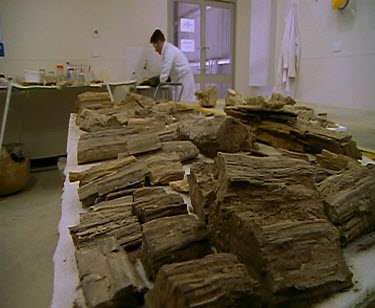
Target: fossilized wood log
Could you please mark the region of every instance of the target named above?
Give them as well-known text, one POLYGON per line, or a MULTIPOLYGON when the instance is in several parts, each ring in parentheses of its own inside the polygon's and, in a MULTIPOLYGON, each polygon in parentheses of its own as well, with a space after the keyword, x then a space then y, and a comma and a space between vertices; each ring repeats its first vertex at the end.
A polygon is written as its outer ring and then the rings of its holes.
POLYGON ((232 117, 226 117, 225 119, 218 129, 216 137, 216 141, 218 145, 218 151, 230 153, 233 153, 241 151, 250 151, 254 146, 255 136, 250 132, 249 128, 240 122, 239 120, 232 117))
POLYGON ((216 188, 217 184, 213 176, 213 163, 207 162, 201 160, 196 162, 192 163, 190 170, 190 175, 188 175, 189 188, 191 201, 192 206, 196 215, 203 221, 207 222, 208 220, 210 210, 213 206, 216 198, 216 188))
POLYGON ((119 307, 123 306, 130 307, 139 307, 143 301, 143 294, 147 289, 143 281, 133 265, 129 260, 125 251, 121 248, 113 237, 106 237, 95 241, 88 245, 79 249, 75 252, 81 286, 87 307, 119 307))
POLYGON ((148 131, 152 131, 164 129, 167 121, 167 123, 172 121, 172 119, 167 120, 165 119, 160 119, 160 120, 155 117, 150 116, 139 118, 129 118, 127 123, 128 127, 131 127, 136 129, 142 132, 148 131))
POLYGON ((169 182, 183 179, 185 173, 179 157, 177 154, 156 154, 143 159, 142 160, 147 167, 148 168, 148 172, 146 180, 152 185, 168 185, 169 182))
POLYGON ((278 110, 264 108, 257 106, 237 106, 235 107, 226 107, 225 112, 229 115, 239 118, 252 126, 258 139, 275 147, 298 152, 321 153, 322 149, 326 149, 337 154, 342 154, 356 159, 362 157, 350 135, 340 133, 316 126, 303 121, 297 121, 297 113, 283 108, 278 110))
POLYGON ((164 142, 176 140, 178 139, 178 126, 170 126, 162 130, 156 132, 158 135, 159 140, 162 142, 164 142))
POLYGON ((260 123, 263 121, 268 121, 293 124, 296 123, 298 115, 294 112, 282 109, 277 109, 265 108, 259 105, 255 106, 249 105, 243 105, 239 106, 230 106, 223 108, 226 114, 252 124, 260 123))
POLYGON ((327 169, 331 170, 338 171, 346 169, 350 169, 358 167, 360 167, 360 163, 358 163, 358 161, 351 158, 342 154, 337 154, 330 152, 326 150, 323 150, 321 154, 316 154, 316 159, 319 165, 324 168, 327 169))
POLYGON ((88 91, 77 95, 76 106, 76 108, 78 112, 83 109, 89 109, 94 110, 103 108, 105 106, 113 106, 113 104, 110 100, 109 94, 106 92, 96 92, 88 91))
POLYGON ((166 265, 161 267, 158 274, 153 288, 146 294, 145 299, 146 307, 151 308, 178 307, 182 308, 189 307, 261 307, 260 299, 255 294, 258 285, 256 281, 250 277, 244 265, 240 263, 235 255, 224 253, 212 254, 200 259, 166 265))
POLYGON ((183 178, 185 179, 181 180, 169 182, 169 187, 174 190, 181 193, 185 193, 188 194, 189 192, 189 184, 187 180, 187 179, 183 178))
POLYGON ((108 130, 89 133, 81 135, 78 141, 77 154, 77 159, 79 164, 106 160, 113 159, 117 158, 118 153, 128 152, 127 147, 127 138, 131 135, 137 133, 137 130, 130 128, 126 128, 112 129, 108 130))
POLYGON ((191 141, 187 140, 177 141, 178 140, 175 141, 163 142, 161 148, 162 152, 167 153, 174 153, 178 154, 179 157, 181 162, 189 160, 196 158, 199 154, 199 150, 198 149, 191 141))
MULTIPOLYGON (((257 196, 260 203, 268 197, 273 198, 268 192, 269 191, 278 198, 288 197, 288 190, 299 195, 303 201, 305 195, 310 197, 318 194, 315 187, 315 176, 320 169, 311 165, 305 161, 282 156, 260 157, 256 157, 240 154, 233 154, 219 153, 215 161, 214 172, 214 177, 218 179, 219 188, 217 194, 219 199, 232 192, 236 192, 238 186, 242 194, 242 186, 248 186, 247 194, 257 196)), ((320 217, 324 216, 322 203, 315 211, 314 209, 315 214, 311 217, 320 217)), ((301 199, 296 199, 297 202, 301 199)))
POLYGON ((207 254, 211 253, 211 249, 208 237, 208 233, 205 224, 201 222, 191 215, 178 215, 180 216, 167 217, 158 219, 142 224, 143 234, 143 243, 141 249, 141 259, 146 273, 149 279, 154 279, 160 267, 165 264, 190 260, 200 258, 207 254))
POLYGON ((69 228, 74 243, 77 249, 98 238, 110 236, 114 236, 120 245, 127 250, 132 250, 140 247, 142 240, 142 232, 140 223, 138 221, 137 217, 132 214, 132 198, 126 197, 108 201, 101 202, 95 205, 95 209, 86 213, 82 213, 80 217, 80 224, 69 228))
POLYGON ((133 213, 137 216, 140 223, 142 224, 149 221, 154 220, 158 218, 167 217, 185 214, 188 214, 187 207, 183 199, 179 194, 173 193, 168 194, 163 187, 146 187, 136 190, 134 193, 133 209, 133 213))
POLYGON ((77 116, 76 121, 77 126, 82 130, 90 132, 104 129, 105 128, 112 128, 121 127, 122 125, 117 119, 117 118, 112 115, 108 115, 101 112, 99 110, 81 109, 77 116))
POLYGON ((227 249, 236 254, 241 261, 245 264, 250 273, 260 280, 262 291, 270 306, 306 307, 336 292, 350 288, 352 284, 351 280, 352 276, 344 259, 338 241, 338 233, 329 222, 323 219, 318 219, 306 221, 286 220, 281 220, 277 223, 269 224, 254 217, 253 212, 231 213, 227 208, 222 211, 223 219, 226 219, 227 230, 221 229, 220 231, 228 235, 226 239, 227 249))
POLYGON ((198 100, 201 107, 215 107, 216 105, 217 100, 218 96, 216 87, 208 87, 210 88, 199 90, 194 93, 198 100))
POLYGON ((136 160, 134 156, 129 156, 124 158, 110 161, 106 161, 98 165, 91 167, 87 170, 80 172, 69 172, 69 178, 70 182, 80 181, 80 187, 95 180, 111 173, 127 165, 136 160))
POLYGON ((79 187, 78 192, 79 198, 82 203, 82 207, 87 207, 94 204, 96 199, 100 196, 104 196, 110 193, 125 189, 133 188, 138 187, 143 185, 145 181, 145 177, 148 171, 147 167, 140 161, 134 161, 115 171, 111 173, 79 187))
POLYGON ((126 97, 122 102, 122 103, 126 105, 127 104, 135 103, 141 107, 142 108, 152 108, 156 103, 152 98, 133 92, 129 92, 126 97))
POLYGON ((227 154, 219 153, 215 165, 214 173, 217 177, 219 186, 215 208, 209 221, 209 228, 213 236, 215 246, 219 249, 235 253, 247 267, 250 273, 260 281, 262 292, 270 305, 302 306, 311 304, 335 292, 351 287, 351 274, 345 261, 340 246, 338 232, 325 216, 320 195, 316 188, 314 178, 315 168, 305 161, 280 156, 260 158, 237 154, 227 154))
POLYGON ((222 122, 224 121, 225 117, 220 116, 214 117, 203 117, 191 120, 185 120, 180 122, 180 138, 184 140, 191 140, 199 149, 202 153, 210 157, 215 157, 218 151, 218 145, 216 141, 217 132, 222 122))
POLYGON ((161 148, 161 143, 156 133, 141 133, 143 134, 139 134, 132 136, 128 137, 127 142, 127 150, 130 155, 134 155, 151 152, 155 151, 161 148))
POLYGON ((318 188, 324 199, 326 212, 329 218, 338 229, 340 233, 342 245, 345 245, 362 234, 374 230, 375 226, 375 168, 361 167, 345 171, 338 175, 329 177, 324 181, 319 184, 318 188))

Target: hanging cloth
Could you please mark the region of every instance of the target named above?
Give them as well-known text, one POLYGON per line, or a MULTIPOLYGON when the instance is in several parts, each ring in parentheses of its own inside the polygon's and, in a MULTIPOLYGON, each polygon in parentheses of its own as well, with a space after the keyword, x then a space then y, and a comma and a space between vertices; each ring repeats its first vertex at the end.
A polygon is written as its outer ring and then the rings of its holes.
POLYGON ((286 25, 282 43, 281 50, 277 72, 276 77, 276 87, 274 88, 274 92, 278 92, 287 95, 294 96, 295 88, 295 83, 297 76, 299 66, 300 62, 301 48, 301 44, 299 36, 298 26, 297 11, 297 5, 295 0, 290 3, 288 13, 285 21, 286 25))

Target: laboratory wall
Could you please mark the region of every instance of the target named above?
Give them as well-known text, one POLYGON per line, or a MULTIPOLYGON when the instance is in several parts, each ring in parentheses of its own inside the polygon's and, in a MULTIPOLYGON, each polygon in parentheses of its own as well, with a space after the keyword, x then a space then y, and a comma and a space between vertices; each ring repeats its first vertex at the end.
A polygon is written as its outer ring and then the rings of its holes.
MULTIPOLYGON (((331 0, 298 0, 298 23, 302 48, 300 68, 297 81, 295 97, 299 100, 315 104, 346 108, 365 111, 375 111, 374 85, 375 81, 375 0, 349 0, 349 6, 341 11, 331 10, 331 0)), ((275 61, 277 65, 285 24, 285 18, 291 0, 277 0, 277 19, 275 61)))
MULTIPOLYGON (((0 0, 0 24, 4 38, 6 57, 0 59, 0 71, 9 76, 22 80, 25 70, 37 70, 44 67, 46 72, 54 70, 57 64, 65 64, 68 60, 71 65, 79 65, 91 70, 87 78, 114 81, 131 79, 134 71, 138 79, 156 74, 160 68, 161 63, 160 58, 150 46, 149 39, 151 33, 157 26, 167 33, 168 16, 167 12, 168 0, 113 0, 109 1, 95 0, 0 0)), ((245 94, 249 94, 248 83, 249 44, 250 22, 250 0, 237 0, 236 25, 235 84, 235 88, 245 94)))
POLYGON ((149 38, 153 30, 157 27, 167 31, 167 0, 113 0, 109 1, 95 0, 0 0, 0 24, 5 45, 5 57, 0 59, 0 71, 9 76, 22 78, 25 70, 38 70, 45 67, 46 72, 55 70, 57 64, 64 64, 68 61, 73 65, 79 65, 90 70, 90 79, 113 80, 128 80, 134 71, 141 75, 152 74, 160 65, 160 58, 151 47, 149 43, 149 38))

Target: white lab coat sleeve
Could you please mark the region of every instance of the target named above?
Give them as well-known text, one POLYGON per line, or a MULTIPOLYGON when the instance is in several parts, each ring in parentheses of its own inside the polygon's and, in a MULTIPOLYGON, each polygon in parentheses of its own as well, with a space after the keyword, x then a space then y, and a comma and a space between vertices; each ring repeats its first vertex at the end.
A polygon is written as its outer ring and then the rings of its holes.
POLYGON ((170 75, 170 74, 172 67, 175 54, 172 48, 168 48, 167 46, 164 46, 165 48, 163 55, 163 64, 160 76, 160 81, 165 83, 170 75))

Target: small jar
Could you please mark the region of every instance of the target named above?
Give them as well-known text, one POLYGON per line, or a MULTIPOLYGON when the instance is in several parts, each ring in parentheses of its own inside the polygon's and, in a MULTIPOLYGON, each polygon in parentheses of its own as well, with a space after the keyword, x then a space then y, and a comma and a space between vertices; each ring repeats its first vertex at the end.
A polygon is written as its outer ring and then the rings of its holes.
POLYGON ((56 83, 56 80, 55 75, 53 71, 49 71, 48 78, 48 82, 51 83, 56 83))
POLYGON ((57 65, 56 68, 56 76, 57 82, 62 81, 64 81, 65 77, 64 70, 64 66, 62 65, 57 65))
POLYGON ((46 79, 47 79, 46 73, 44 68, 40 68, 39 71, 40 78, 40 82, 44 84, 46 83, 46 79))

